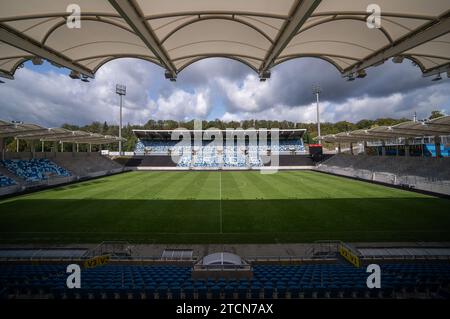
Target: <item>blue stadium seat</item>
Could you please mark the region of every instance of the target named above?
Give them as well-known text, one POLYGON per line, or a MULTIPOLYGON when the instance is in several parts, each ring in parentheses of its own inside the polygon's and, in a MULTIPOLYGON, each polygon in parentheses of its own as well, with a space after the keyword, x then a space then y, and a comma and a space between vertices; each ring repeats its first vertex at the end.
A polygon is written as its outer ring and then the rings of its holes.
POLYGON ((166 299, 170 296, 175 299, 181 298, 183 293, 187 299, 193 299, 196 293, 201 300, 207 298, 209 291, 212 298, 235 298, 235 292, 240 299, 246 299, 249 293, 251 298, 260 298, 261 291, 264 298, 272 298, 275 292, 278 298, 285 298, 289 295, 293 298, 316 298, 393 298, 399 295, 406 297, 417 293, 423 296, 439 296, 448 291, 450 282, 450 265, 446 263, 436 263, 429 262, 413 264, 395 263, 382 264, 383 278, 381 289, 368 289, 365 284, 367 276, 364 270, 341 264, 325 265, 321 264, 285 266, 275 265, 253 266, 253 280, 212 279, 202 280, 191 279, 191 267, 170 265, 160 266, 148 266, 132 265, 122 266, 110 265, 82 271, 85 284, 82 289, 67 289, 65 285, 66 276, 64 265, 0 265, 0 290, 4 299, 17 296, 44 295, 51 294, 55 299, 76 298, 126 298, 141 299, 143 294, 147 299, 155 299, 155 292, 160 299, 166 299), (292 274, 289 278, 285 274, 292 274))
POLYGON ((28 182, 36 182, 46 180, 51 176, 70 176, 70 173, 65 169, 59 166, 53 162, 47 159, 33 159, 29 160, 4 160, 0 161, 0 164, 7 168, 11 172, 20 177, 24 179, 28 182))
POLYGON ((0 187, 6 187, 16 185, 16 182, 12 179, 8 177, 1 174, 0 175, 0 187))
POLYGON ((266 154, 268 147, 272 151, 281 152, 304 151, 305 149, 302 140, 280 140, 277 146, 273 145, 248 145, 248 144, 240 146, 232 144, 233 145, 227 145, 226 140, 222 146, 218 146, 213 143, 207 141, 203 141, 201 146, 195 150, 195 155, 192 154, 192 150, 190 146, 177 146, 178 141, 164 140, 147 140, 143 139, 136 142, 135 149, 135 154, 168 154, 169 151, 180 156, 177 167, 198 167, 211 168, 223 166, 224 167, 258 167, 262 165, 261 155, 266 154), (247 156, 244 152, 247 151, 247 156))

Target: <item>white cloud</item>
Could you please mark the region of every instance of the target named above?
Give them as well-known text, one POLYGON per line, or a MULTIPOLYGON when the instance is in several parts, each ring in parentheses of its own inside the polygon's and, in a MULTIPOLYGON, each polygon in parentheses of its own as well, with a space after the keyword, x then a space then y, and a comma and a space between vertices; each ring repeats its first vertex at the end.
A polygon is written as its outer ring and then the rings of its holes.
POLYGON ((255 74, 248 74, 243 81, 241 86, 238 85, 239 81, 223 78, 218 78, 218 83, 226 95, 226 96, 230 102, 229 108, 234 111, 257 112, 262 110, 263 106, 260 102, 268 99, 270 92, 270 81, 264 82, 260 82, 258 78, 255 74))
POLYGON ((68 76, 50 71, 44 73, 34 71, 26 66, 17 72, 16 80, 0 85, 0 119, 26 121, 48 126, 58 126, 63 123, 82 124, 98 121, 118 122, 118 97, 115 93, 115 83, 127 84, 127 94, 124 101, 124 123, 143 124, 150 119, 170 119, 179 120, 218 117, 224 120, 263 119, 288 120, 298 122, 316 122, 316 112, 314 98, 311 89, 312 83, 320 83, 323 88, 321 99, 321 121, 359 120, 365 118, 373 119, 381 117, 411 117, 415 110, 420 118, 428 116, 431 110, 438 109, 450 114, 450 81, 446 78, 438 83, 423 78, 418 70, 409 65, 387 63, 377 68, 371 68, 367 78, 347 83, 334 68, 323 61, 311 60, 294 60, 278 66, 273 70, 271 79, 261 83, 256 74, 249 72, 248 67, 228 59, 214 59, 197 62, 182 72, 175 83, 165 80, 162 69, 148 62, 134 59, 121 59, 106 64, 96 73, 96 79, 88 83, 72 80, 68 76))
POLYGON ((161 119, 172 119, 177 120, 197 118, 206 118, 211 110, 210 94, 208 89, 204 90, 199 89, 192 93, 180 90, 175 91, 167 98, 161 96, 155 101, 149 101, 149 108, 153 117, 161 119))
POLYGON ((195 117, 207 117, 211 109, 209 89, 195 89, 193 94, 169 85, 159 73, 160 80, 155 80, 155 67, 151 67, 148 62, 132 59, 124 59, 110 62, 102 67, 96 74, 96 78, 89 83, 73 80, 64 74, 59 74, 51 71, 42 73, 31 70, 26 67, 16 72, 16 79, 0 86, 0 94, 2 98, 0 113, 0 118, 6 120, 18 120, 35 123, 47 126, 59 126, 64 123, 79 124, 86 124, 95 121, 106 121, 117 124, 119 116, 119 97, 115 93, 115 84, 120 83, 127 85, 127 94, 124 98, 123 109, 123 123, 143 124, 150 118, 180 119, 186 116, 195 117), (154 101, 150 98, 148 88, 162 88, 154 101))
MULTIPOLYGON (((420 89, 407 94, 397 93, 384 97, 373 97, 365 96, 358 98, 350 98, 342 103, 331 103, 327 101, 320 102, 320 116, 321 122, 331 122, 344 121, 356 122, 362 119, 374 119, 386 117, 401 118, 411 118, 416 111, 419 118, 426 118, 430 114, 432 110, 439 110, 448 114, 450 110, 450 94, 436 88, 430 87, 425 89, 420 89)), ((295 122, 316 122, 316 103, 306 105, 290 107, 284 105, 278 104, 272 107, 256 112, 239 111, 235 112, 229 111, 225 112, 221 119, 225 121, 237 121, 245 119, 287 120, 295 122)))

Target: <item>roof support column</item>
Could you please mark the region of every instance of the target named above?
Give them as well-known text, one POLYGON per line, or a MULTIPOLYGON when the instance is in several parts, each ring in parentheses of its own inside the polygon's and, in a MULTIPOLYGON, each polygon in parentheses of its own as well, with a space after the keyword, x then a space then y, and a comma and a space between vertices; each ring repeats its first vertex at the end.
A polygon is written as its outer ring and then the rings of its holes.
POLYGON ((28 52, 33 55, 52 61, 60 65, 81 73, 89 77, 93 78, 94 74, 90 70, 83 66, 79 64, 72 61, 71 59, 44 46, 23 34, 24 33, 18 33, 4 24, 0 25, 0 37, 2 41, 12 46, 17 48, 28 52))
POLYGON ((353 155, 354 155, 353 146, 353 142, 350 142, 350 154, 353 155))
POLYGON ((158 39, 137 7, 138 7, 135 1, 125 0, 109 0, 110 3, 132 29, 136 34, 155 55, 173 79, 176 79, 177 71, 168 54, 160 44, 158 39))
POLYGON ((41 151, 43 154, 45 149, 44 148, 44 143, 46 142, 42 141, 41 144, 41 151))
POLYGON ((16 153, 19 153, 19 139, 16 139, 16 153))
POLYGON ((403 156, 408 157, 410 156, 410 149, 409 140, 407 139, 405 139, 405 155, 403 156))
POLYGON ((441 145, 440 140, 440 136, 435 136, 434 138, 435 144, 435 148, 436 158, 438 159, 442 157, 441 155, 441 151, 440 147, 441 145))
POLYGON ((64 142, 61 141, 61 152, 64 152, 64 142))
POLYGON ((375 52, 369 57, 360 63, 348 68, 344 71, 343 76, 347 76, 352 73, 354 73, 367 68, 390 58, 391 57, 402 53, 441 36, 447 34, 450 26, 450 17, 442 17, 438 22, 433 22, 422 28, 412 33, 406 38, 400 39, 396 41, 390 46, 375 52))
POLYGON ((30 143, 30 151, 33 159, 35 156, 35 142, 33 139, 30 143))
POLYGON ((321 0, 304 0, 299 2, 290 14, 290 19, 283 27, 277 36, 275 41, 265 57, 260 69, 260 76, 262 75, 270 69, 279 55, 288 44, 291 39, 293 38, 313 12, 320 4, 321 0))
POLYGON ((384 139, 382 142, 381 151, 382 149, 381 156, 386 156, 386 145, 384 139))
POLYGON ((0 147, 2 155, 2 160, 5 160, 5 155, 6 147, 4 138, 0 138, 0 147))
POLYGON ((93 152, 92 151, 92 144, 89 144, 89 153, 93 152))
POLYGON ((5 144, 5 140, 4 138, 0 138, 0 151, 2 155, 2 160, 6 159, 5 158, 5 153, 6 149, 5 144))

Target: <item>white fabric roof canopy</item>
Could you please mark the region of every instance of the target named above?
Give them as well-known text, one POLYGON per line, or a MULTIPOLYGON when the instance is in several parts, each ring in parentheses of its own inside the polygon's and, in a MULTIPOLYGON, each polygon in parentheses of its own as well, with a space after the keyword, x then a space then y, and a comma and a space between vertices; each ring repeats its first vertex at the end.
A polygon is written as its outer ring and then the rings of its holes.
MULTIPOLYGON (((121 138, 114 136, 104 135, 82 131, 72 131, 62 128, 45 128, 35 124, 17 123, 13 123, 0 120, 0 138, 11 137, 21 140, 30 140, 49 141, 64 142, 86 144, 106 144, 119 142, 121 138)), ((123 137, 121 141, 127 141, 123 137)))
POLYGON ((381 126, 368 129, 362 129, 349 132, 342 132, 337 134, 333 134, 320 137, 320 139, 330 143, 339 142, 352 142, 390 140, 398 138, 416 138, 434 136, 446 136, 450 135, 450 116, 445 116, 426 121, 420 121, 416 122, 412 121, 408 121, 391 126, 381 126))
POLYGON ((225 57, 241 61, 262 75, 275 65, 292 58, 307 57, 317 57, 330 62, 344 74, 349 74, 382 62, 393 56, 403 56, 412 60, 427 74, 446 71, 450 64, 450 2, 446 0, 380 0, 376 2, 382 9, 381 29, 369 29, 366 24, 367 6, 374 1, 367 0, 169 0, 76 0, 81 9, 81 29, 71 29, 66 26, 67 7, 73 0, 15 0, 11 1, 0 1, 0 74, 6 77, 12 77, 16 69, 26 60, 38 56, 89 76, 93 75, 105 62, 122 57, 134 57, 151 61, 165 68, 169 77, 175 78, 176 74, 195 61, 209 57, 225 57))

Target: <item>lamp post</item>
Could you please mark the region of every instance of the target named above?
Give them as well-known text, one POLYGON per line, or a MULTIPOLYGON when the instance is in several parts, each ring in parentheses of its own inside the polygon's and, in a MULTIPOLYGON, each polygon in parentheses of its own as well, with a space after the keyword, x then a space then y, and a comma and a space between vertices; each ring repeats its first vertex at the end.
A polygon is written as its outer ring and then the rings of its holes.
POLYGON ((125 85, 117 84, 116 87, 116 95, 117 93, 120 97, 120 112, 119 131, 119 155, 122 155, 122 101, 122 97, 126 95, 126 87, 125 85))
MULTIPOLYGON (((316 96, 316 102, 317 122, 318 138, 321 136, 320 125, 319 105, 319 96, 322 91, 319 85, 313 85, 313 94, 317 95, 316 96)), ((317 143, 321 144, 321 140, 319 138, 317 143)))

